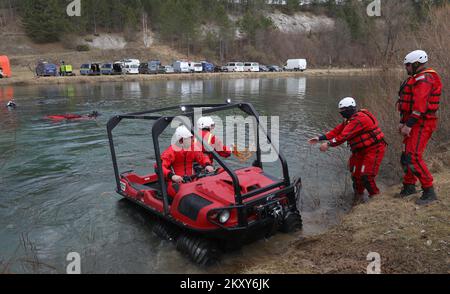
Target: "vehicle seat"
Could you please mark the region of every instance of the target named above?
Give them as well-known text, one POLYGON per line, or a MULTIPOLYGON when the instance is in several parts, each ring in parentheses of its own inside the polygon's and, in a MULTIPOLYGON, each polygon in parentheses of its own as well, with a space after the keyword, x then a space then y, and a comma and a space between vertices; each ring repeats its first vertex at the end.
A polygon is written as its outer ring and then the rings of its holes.
POLYGON ((130 183, 130 186, 136 190, 142 192, 146 191, 150 191, 155 192, 155 198, 162 200, 162 193, 158 183, 152 183, 147 185, 143 185, 135 183, 130 183))

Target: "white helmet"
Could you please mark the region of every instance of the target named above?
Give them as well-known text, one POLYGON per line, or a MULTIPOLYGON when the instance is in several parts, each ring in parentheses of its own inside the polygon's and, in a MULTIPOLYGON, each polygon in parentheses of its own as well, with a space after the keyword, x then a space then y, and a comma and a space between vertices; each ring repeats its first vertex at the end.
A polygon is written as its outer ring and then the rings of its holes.
POLYGON ((187 127, 183 125, 184 126, 181 126, 176 129, 175 136, 177 141, 180 141, 181 139, 185 139, 193 137, 192 133, 189 131, 187 127))
POLYGON ((349 107, 356 107, 356 102, 354 98, 351 97, 347 97, 343 99, 339 102, 339 109, 341 109, 349 107))
POLYGON ((203 117, 199 119, 197 123, 198 128, 201 129, 210 128, 215 125, 215 124, 214 120, 210 117, 203 117))
POLYGON ((411 64, 418 62, 423 64, 428 62, 428 56, 426 52, 422 50, 415 50, 417 51, 413 51, 406 56, 404 62, 404 64, 412 63, 411 64))

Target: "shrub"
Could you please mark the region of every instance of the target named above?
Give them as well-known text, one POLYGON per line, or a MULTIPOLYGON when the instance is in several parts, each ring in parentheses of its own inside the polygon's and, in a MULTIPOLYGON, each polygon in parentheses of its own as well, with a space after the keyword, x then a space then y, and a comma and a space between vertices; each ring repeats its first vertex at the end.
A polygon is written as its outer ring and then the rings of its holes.
POLYGON ((80 45, 77 45, 76 50, 80 52, 90 51, 90 47, 88 45, 84 44, 80 45))

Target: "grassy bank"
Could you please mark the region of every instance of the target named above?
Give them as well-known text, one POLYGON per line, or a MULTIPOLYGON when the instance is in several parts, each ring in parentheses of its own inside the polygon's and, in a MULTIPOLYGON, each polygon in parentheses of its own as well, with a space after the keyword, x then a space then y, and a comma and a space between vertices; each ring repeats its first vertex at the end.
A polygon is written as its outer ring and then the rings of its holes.
POLYGON ((355 207, 349 214, 345 216, 340 224, 324 234, 311 237, 304 237, 300 232, 295 240, 287 244, 272 256, 250 264, 242 264, 240 273, 251 274, 282 273, 365 273, 368 265, 367 256, 370 252, 378 252, 381 256, 381 269, 383 273, 450 273, 450 148, 433 159, 432 169, 436 174, 437 190, 440 200, 426 207, 417 207, 414 202, 420 194, 406 200, 393 197, 401 189, 398 185, 386 190, 381 196, 367 204, 355 207))
POLYGON ((270 72, 248 73, 209 73, 187 74, 148 75, 135 75, 113 76, 85 76, 63 77, 35 77, 32 72, 25 70, 17 72, 14 77, 0 80, 0 85, 24 85, 57 84, 86 83, 115 82, 122 82, 164 80, 192 80, 215 79, 215 78, 226 79, 255 78, 275 78, 290 77, 313 76, 323 76, 330 75, 343 76, 368 75, 376 73, 380 69, 363 69, 356 68, 352 69, 311 69, 304 72, 270 72))

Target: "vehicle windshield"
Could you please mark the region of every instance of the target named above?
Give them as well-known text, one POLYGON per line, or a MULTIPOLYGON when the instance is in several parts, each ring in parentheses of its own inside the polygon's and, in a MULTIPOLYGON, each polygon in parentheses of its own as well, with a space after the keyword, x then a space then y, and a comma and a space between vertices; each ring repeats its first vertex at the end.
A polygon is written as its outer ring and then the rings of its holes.
POLYGON ((85 64, 81 65, 81 68, 84 69, 89 69, 90 67, 90 65, 88 64, 85 64))
POLYGON ((105 64, 104 63, 103 68, 112 68, 113 65, 111 64, 105 64))

